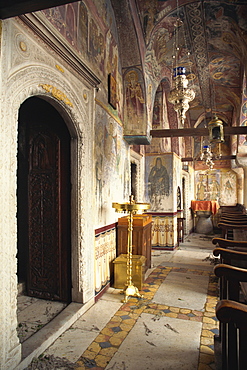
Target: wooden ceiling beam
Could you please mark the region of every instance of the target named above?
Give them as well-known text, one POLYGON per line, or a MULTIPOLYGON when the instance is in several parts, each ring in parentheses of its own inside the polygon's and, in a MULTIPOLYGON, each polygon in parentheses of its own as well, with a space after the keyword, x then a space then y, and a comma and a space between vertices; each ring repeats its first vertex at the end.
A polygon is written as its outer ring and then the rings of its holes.
MULTIPOLYGON (((166 137, 180 137, 189 136, 193 137, 198 136, 205 136, 205 137, 209 135, 209 132, 207 128, 185 128, 181 129, 161 129, 151 130, 149 134, 153 137, 159 138, 166 137)), ((225 128, 224 126, 224 134, 225 136, 236 135, 247 135, 247 126, 243 126, 231 127, 226 126, 225 128)))
MULTIPOLYGON (((226 155, 228 156, 223 156, 219 158, 215 159, 214 157, 213 160, 214 161, 231 160, 235 160, 236 159, 236 155, 226 155)), ((180 160, 183 162, 194 162, 192 161, 198 162, 202 162, 204 161, 200 159, 196 159, 192 157, 185 157, 180 160)))

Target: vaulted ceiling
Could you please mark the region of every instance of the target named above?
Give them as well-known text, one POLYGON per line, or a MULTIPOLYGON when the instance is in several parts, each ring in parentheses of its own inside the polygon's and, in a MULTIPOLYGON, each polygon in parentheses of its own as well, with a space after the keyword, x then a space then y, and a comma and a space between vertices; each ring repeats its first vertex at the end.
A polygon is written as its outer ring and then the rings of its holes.
POLYGON ((167 80, 172 89, 172 71, 174 67, 181 66, 186 68, 189 81, 189 87, 193 88, 196 94, 195 98, 190 104, 190 109, 187 114, 186 127, 205 126, 215 113, 229 126, 239 125, 241 118, 242 91, 246 91, 243 85, 244 72, 247 64, 247 4, 245 0, 227 0, 223 1, 203 0, 196 1, 192 0, 134 0, 124 1, 112 0, 118 17, 120 31, 125 27, 121 34, 125 44, 121 49, 124 50, 123 63, 124 68, 135 64, 142 63, 144 72, 149 76, 149 80, 156 80, 156 88, 162 80, 167 80), (135 51, 136 47, 133 37, 132 22, 134 23, 139 46, 139 60, 135 51), (129 2, 129 15, 124 7, 129 2), (131 50, 130 55, 127 49, 131 50), (179 47, 178 52, 175 47, 179 47))
POLYGON ((147 73, 155 77, 157 81, 171 76, 173 68, 177 66, 186 67, 190 87, 194 89, 196 93, 195 99, 190 103, 190 109, 188 113, 187 127, 195 127, 205 120, 210 120, 215 111, 228 126, 238 124, 240 117, 241 101, 243 85, 244 70, 247 66, 247 4, 245 0, 227 0, 223 1, 203 0, 198 1, 190 0, 136 0, 136 9, 141 26, 142 34, 146 49, 144 61, 147 73), (178 54, 176 62, 173 56, 178 54), (179 50, 174 50, 177 45, 179 50))

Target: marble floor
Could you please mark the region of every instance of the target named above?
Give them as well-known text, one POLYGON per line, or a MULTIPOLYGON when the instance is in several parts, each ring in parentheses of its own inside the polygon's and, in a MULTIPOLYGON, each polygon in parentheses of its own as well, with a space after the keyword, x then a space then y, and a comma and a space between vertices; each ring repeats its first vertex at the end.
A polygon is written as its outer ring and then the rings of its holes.
MULTIPOLYGON (((194 233, 186 237, 184 241, 176 251, 152 251, 152 268, 147 271, 146 278, 141 291, 143 298, 131 297, 127 303, 122 303, 123 296, 119 290, 111 288, 89 309, 84 313, 65 331, 36 359, 27 367, 30 369, 57 369, 132 370, 205 370, 216 369, 213 344, 214 340, 214 335, 218 333, 218 322, 215 316, 215 307, 218 297, 218 284, 213 272, 215 261, 212 256, 213 246, 211 242, 213 235, 203 235, 194 233)), ((59 313, 64 307, 60 304, 44 301, 42 305, 34 299, 22 296, 19 308, 19 325, 20 339, 24 344, 36 336, 33 333, 39 329, 39 325, 45 329, 47 320, 59 313), (38 320, 34 313, 38 310, 38 320)))

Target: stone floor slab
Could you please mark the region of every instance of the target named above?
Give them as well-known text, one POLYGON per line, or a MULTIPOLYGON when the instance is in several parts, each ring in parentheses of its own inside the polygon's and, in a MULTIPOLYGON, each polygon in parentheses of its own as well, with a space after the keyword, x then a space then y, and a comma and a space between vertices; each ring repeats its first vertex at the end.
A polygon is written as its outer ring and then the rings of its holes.
POLYGON ((99 332, 97 331, 89 331, 85 332, 85 330, 71 327, 55 341, 55 343, 50 346, 46 352, 45 350, 45 355, 52 355, 56 357, 63 357, 72 362, 76 362, 84 351, 88 348, 91 343, 92 343, 99 332))
POLYGON ((202 323, 197 322, 193 322, 166 317, 162 317, 156 321, 152 320, 152 315, 146 314, 142 314, 128 336, 121 345, 117 353, 111 360, 105 370, 122 370, 126 369, 131 370, 143 369, 148 370, 196 370, 198 366, 199 353, 198 350, 200 343, 200 335, 202 323))
POLYGON ((76 362, 79 358, 82 353, 83 353, 109 321, 109 317, 110 319, 120 307, 122 304, 120 300, 122 298, 112 296, 112 301, 109 305, 109 296, 106 300, 104 294, 104 298, 101 299, 82 316, 62 335, 58 338, 54 344, 52 344, 46 352, 46 354, 60 357, 64 357, 72 362, 76 362), (107 315, 103 314, 107 311, 107 315))
POLYGON ((90 308, 91 309, 87 312, 73 324, 73 328, 79 328, 89 332, 89 331, 93 331, 102 330, 109 320, 121 306, 123 304, 120 300, 123 297, 119 297, 119 302, 116 302, 112 301, 109 305, 109 300, 100 299, 97 303, 97 304, 90 308), (107 315, 103 314, 107 311, 107 315))
POLYGON ((206 302, 206 297, 209 279, 208 276, 203 276, 194 274, 190 272, 175 272, 171 271, 165 280, 161 285, 158 290, 154 295, 153 302, 161 304, 183 308, 188 308, 194 310, 203 310, 204 306, 206 302))

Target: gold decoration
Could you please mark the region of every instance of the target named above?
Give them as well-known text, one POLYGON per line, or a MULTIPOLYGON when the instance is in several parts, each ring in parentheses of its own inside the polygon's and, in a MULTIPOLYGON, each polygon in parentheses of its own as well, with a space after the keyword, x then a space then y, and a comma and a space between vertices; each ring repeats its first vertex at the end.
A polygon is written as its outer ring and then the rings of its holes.
POLYGON ((21 41, 20 41, 19 45, 21 50, 25 52, 27 50, 27 46, 25 42, 21 41))
POLYGON ((64 69, 60 66, 57 64, 55 66, 60 72, 64 73, 64 69))
POLYGON ((133 215, 138 211, 142 210, 142 211, 146 210, 150 208, 150 204, 146 203, 135 203, 133 196, 132 194, 129 198, 130 199, 129 203, 112 203, 112 207, 115 208, 116 212, 124 212, 129 214, 128 223, 128 235, 127 258, 127 281, 125 291, 124 290, 125 296, 123 302, 127 302, 129 296, 133 296, 142 297, 142 296, 139 292, 138 288, 133 285, 132 280, 132 243, 133 221, 133 215))
POLYGON ((175 88, 171 90, 168 97, 168 101, 172 103, 174 106, 174 110, 178 113, 181 124, 184 125, 184 122, 186 117, 186 113, 189 108, 189 102, 193 100, 195 97, 195 92, 191 89, 187 88, 188 84, 188 80, 185 75, 185 68, 183 67, 178 67, 173 70, 175 70, 174 79, 175 88))
POLYGON ((38 86, 40 86, 46 91, 51 93, 53 97, 54 97, 58 100, 63 101, 65 104, 70 106, 73 107, 73 105, 70 101, 65 94, 55 87, 51 85, 47 84, 41 84, 38 86))

